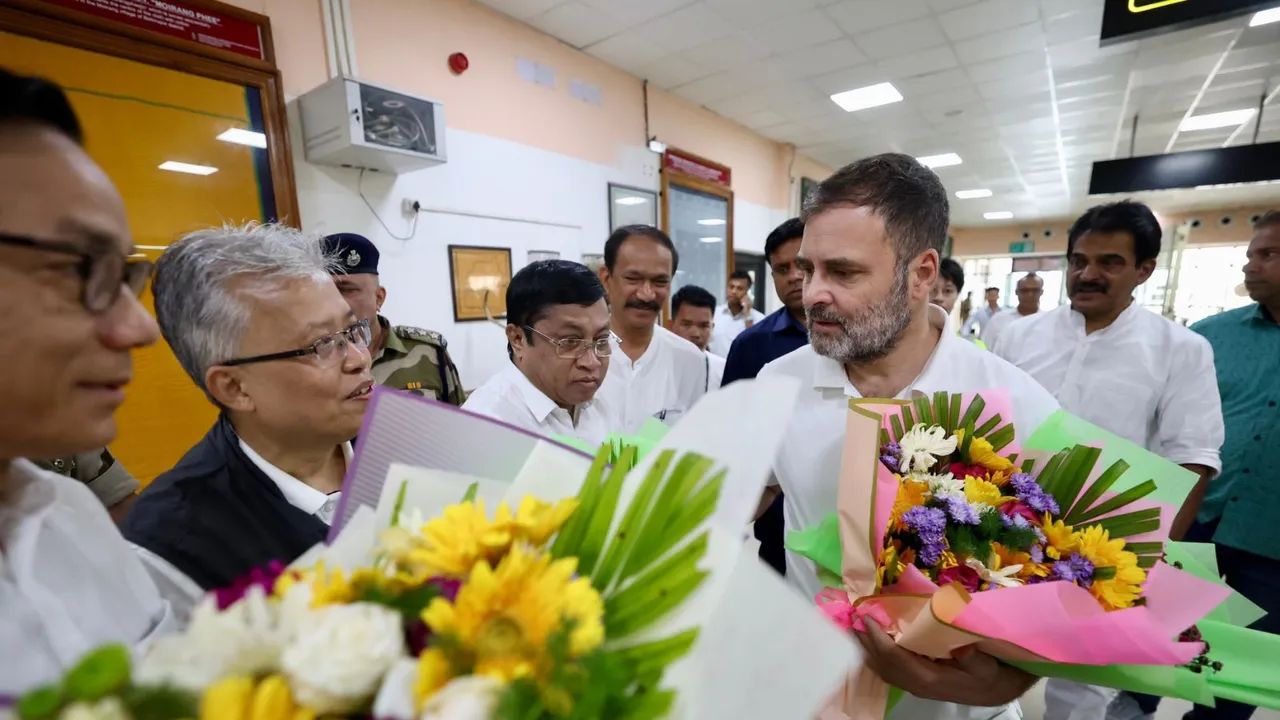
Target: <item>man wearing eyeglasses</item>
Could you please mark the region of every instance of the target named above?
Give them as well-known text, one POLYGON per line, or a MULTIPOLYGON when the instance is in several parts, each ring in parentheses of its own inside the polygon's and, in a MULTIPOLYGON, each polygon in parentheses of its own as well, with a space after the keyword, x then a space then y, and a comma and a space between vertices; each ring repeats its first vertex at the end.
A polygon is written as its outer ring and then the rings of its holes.
POLYGON ((153 288, 159 326, 184 370, 222 412, 214 427, 178 464, 142 492, 121 528, 128 538, 173 563, 206 589, 227 586, 254 568, 276 561, 288 563, 326 537, 351 452, 348 440, 358 433, 373 385, 370 369, 368 320, 358 320, 328 275, 334 258, 324 255, 319 238, 284 225, 250 225, 195 231, 167 248, 158 261, 153 288))
POLYGON ((136 258, 120 194, 81 146, 81 127, 64 93, 53 83, 0 70, 0 305, 12 319, 0 341, 0 521, 0 696, 11 696, 57 680, 84 652, 106 643, 140 644, 177 627, 174 608, 145 563, 119 534, 103 506, 82 483, 36 467, 24 457, 60 457, 94 451, 112 442, 118 430, 115 415, 132 375, 131 352, 158 340, 156 325, 136 298, 150 276, 151 263, 136 258))
POLYGON ((470 394, 462 409, 493 418, 542 436, 567 435, 595 444, 602 443, 610 432, 622 432, 621 422, 596 394, 605 377, 616 342, 610 331, 610 316, 602 284, 592 271, 579 263, 561 260, 543 260, 531 264, 514 275, 506 292, 508 354, 512 363, 470 394))

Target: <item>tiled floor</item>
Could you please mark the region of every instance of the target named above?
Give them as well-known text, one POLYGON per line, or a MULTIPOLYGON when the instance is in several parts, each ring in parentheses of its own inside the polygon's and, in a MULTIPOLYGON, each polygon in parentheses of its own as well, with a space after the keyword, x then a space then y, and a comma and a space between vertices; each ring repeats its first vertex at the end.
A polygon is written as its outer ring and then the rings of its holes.
MULTIPOLYGON (((1043 720, 1044 714, 1044 705, 1043 682, 1036 687, 1021 700, 1025 720, 1043 720)), ((1155 720, 1179 720, 1191 707, 1190 703, 1179 700, 1165 700, 1161 704, 1155 720)), ((1253 720, 1280 720, 1280 712, 1269 710, 1260 710, 1253 715, 1253 720)))

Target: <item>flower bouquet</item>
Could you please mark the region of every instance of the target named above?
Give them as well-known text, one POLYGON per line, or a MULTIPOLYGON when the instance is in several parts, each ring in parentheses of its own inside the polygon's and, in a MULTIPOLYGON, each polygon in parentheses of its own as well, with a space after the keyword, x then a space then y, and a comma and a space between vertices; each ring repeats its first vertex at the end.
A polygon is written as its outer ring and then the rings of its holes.
MULTIPOLYGON (((789 535, 788 547, 815 562, 828 586, 816 599, 822 609, 840 628, 861 628, 863 617, 874 617, 905 649, 940 660, 969 645, 1043 675, 1070 677, 1116 687, 1204 700, 1211 694, 1189 677, 1214 673, 1232 662, 1204 657, 1204 645, 1187 631, 1232 595, 1229 588, 1205 573, 1188 573, 1164 562, 1170 521, 1196 481, 1192 474, 1060 411, 1021 447, 1002 392, 963 395, 942 393, 910 402, 851 401, 836 511, 817 527, 789 535), (1151 674, 1109 672, 1080 674, 1079 668, 1159 667, 1171 681, 1151 682, 1151 674), (1098 462, 1109 447, 1111 462, 1098 462)), ((865 668, 850 681, 831 707, 853 718, 880 718, 892 704, 888 687, 865 668)))
MULTIPOLYGON (((611 448, 611 463, 616 462, 622 458, 623 451, 628 448, 635 448, 636 452, 635 457, 637 461, 647 456, 667 434, 669 428, 659 420, 650 417, 635 435, 610 434, 603 444, 611 448)), ((560 443, 590 453, 596 450, 588 443, 576 437, 556 435, 553 439, 560 443)))
MULTIPOLYGON (((707 397, 691 414, 702 418, 667 436, 647 459, 636 463, 632 448, 613 466, 608 445, 592 458, 541 440, 523 459, 523 467, 509 482, 436 469, 393 465, 379 484, 376 503, 354 508, 336 537, 286 568, 276 565, 206 598, 183 633, 160 639, 134 660, 124 647, 100 648, 58 683, 29 693, 17 706, 21 718, 145 720, 213 719, 286 720, 339 717, 415 720, 627 719, 732 717, 745 719, 811 716, 839 681, 855 649, 846 638, 741 548, 739 530, 754 507, 782 435, 783 417, 756 425, 749 450, 737 446, 742 431, 723 419, 793 404, 797 388, 790 381, 772 381, 707 397), (576 479, 566 480, 563 471, 583 461, 588 469, 576 479), (770 617, 769 627, 756 627, 758 617, 770 617)), ((374 401, 419 428, 456 409, 379 390, 374 401)), ((361 447, 379 447, 378 419, 367 420, 361 447)), ((363 475, 354 467, 343 494, 366 497, 372 490, 352 487, 363 475)), ((485 456, 505 452, 501 445, 473 450, 485 456)))

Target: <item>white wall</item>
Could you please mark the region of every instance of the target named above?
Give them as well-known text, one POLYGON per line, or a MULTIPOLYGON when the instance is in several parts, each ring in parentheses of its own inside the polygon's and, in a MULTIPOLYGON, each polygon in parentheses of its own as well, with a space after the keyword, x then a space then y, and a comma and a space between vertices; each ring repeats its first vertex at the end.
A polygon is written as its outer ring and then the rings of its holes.
MULTIPOLYGON (((466 388, 474 390, 507 362, 503 329, 485 321, 454 323, 447 246, 464 245, 511 248, 513 272, 525 266, 528 250, 558 251, 563 259, 580 260, 583 253, 601 253, 609 231, 607 186, 609 182, 658 190, 658 157, 641 146, 621 148, 613 166, 602 165, 500 139, 453 129, 447 130, 447 164, 397 177, 369 171, 362 180, 364 196, 390 231, 386 230, 358 194, 359 170, 310 164, 305 160, 300 129, 295 121, 291 129, 299 203, 304 229, 325 232, 355 232, 370 238, 381 251, 380 275, 388 294, 383 313, 395 324, 413 325, 443 333, 466 388), (400 208, 405 197, 419 201, 426 210, 418 216, 416 229, 400 208)), ((735 202, 735 248, 762 253, 766 235, 787 217, 786 212, 744 202, 735 202)), ((781 306, 771 289, 766 312, 781 306)))

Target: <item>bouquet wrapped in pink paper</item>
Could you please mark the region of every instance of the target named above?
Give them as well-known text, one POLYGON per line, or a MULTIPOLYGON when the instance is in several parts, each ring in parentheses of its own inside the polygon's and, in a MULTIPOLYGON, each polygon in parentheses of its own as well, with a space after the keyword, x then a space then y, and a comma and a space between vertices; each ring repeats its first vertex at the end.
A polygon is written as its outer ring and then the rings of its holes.
MULTIPOLYGON (((963 395, 942 393, 912 401, 850 401, 836 512, 818 526, 788 536, 788 548, 813 560, 829 586, 815 599, 828 617, 846 629, 859 628, 867 615, 886 628, 901 646, 918 654, 941 659, 968 645, 1043 675, 1087 676, 1091 682, 1212 702, 1209 677, 1228 666, 1216 652, 1210 657, 1194 626, 1233 594, 1223 583, 1164 563, 1170 523, 1197 480, 1193 474, 1063 412, 1053 415, 1023 446, 1002 391, 963 395), (1127 671, 1134 667, 1164 669, 1164 675, 1127 671), (1111 463, 1099 463, 1108 447, 1111 463), (1078 674, 1080 667, 1104 672, 1078 674)), ((882 717, 890 704, 890 689, 865 666, 854 675, 830 707, 858 720, 882 717)))

